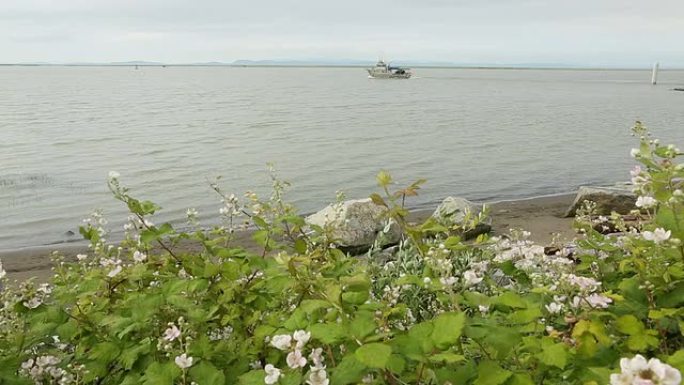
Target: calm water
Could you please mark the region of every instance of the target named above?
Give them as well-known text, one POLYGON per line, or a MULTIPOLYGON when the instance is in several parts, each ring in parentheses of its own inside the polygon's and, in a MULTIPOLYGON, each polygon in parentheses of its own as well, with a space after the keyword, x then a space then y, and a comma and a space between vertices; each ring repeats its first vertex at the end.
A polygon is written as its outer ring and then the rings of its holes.
POLYGON ((105 182, 109 170, 119 171, 136 196, 151 199, 165 207, 157 221, 182 218, 187 207, 195 207, 208 217, 218 213, 219 202, 208 187, 208 181, 221 174, 225 190, 240 193, 250 189, 268 191, 267 162, 274 162, 283 178, 294 183, 289 197, 305 212, 315 210, 333 199, 340 188, 350 197, 364 197, 374 190, 374 176, 380 168, 387 168, 403 183, 424 177, 430 181, 414 206, 426 205, 450 194, 477 200, 515 198, 569 191, 584 183, 607 183, 628 179, 628 170, 633 163, 628 154, 634 142, 627 131, 635 119, 644 120, 661 138, 684 146, 684 93, 668 90, 684 83, 684 71, 661 71, 659 86, 651 87, 649 71, 586 71, 417 69, 417 78, 404 81, 368 80, 362 69, 278 68, 187 68, 37 67, 0 67, 0 250, 76 239, 65 232, 76 231, 81 219, 95 208, 103 208, 116 228, 124 217, 121 204, 110 197, 105 182))

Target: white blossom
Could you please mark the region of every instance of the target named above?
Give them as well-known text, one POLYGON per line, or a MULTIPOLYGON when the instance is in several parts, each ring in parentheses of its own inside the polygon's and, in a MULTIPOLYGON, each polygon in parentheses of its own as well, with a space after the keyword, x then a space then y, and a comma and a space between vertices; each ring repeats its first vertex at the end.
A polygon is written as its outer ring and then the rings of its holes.
POLYGON ((34 309, 41 305, 43 303, 42 302, 41 298, 37 297, 34 297, 27 301, 23 301, 23 305, 30 309, 34 309))
POLYGON ((116 265, 112 270, 108 272, 107 276, 110 278, 112 278, 119 274, 122 270, 122 266, 120 265, 116 265))
POLYGON ((327 377, 327 373, 325 369, 320 369, 312 368, 312 370, 306 383, 310 385, 327 385, 329 384, 329 380, 327 377))
POLYGON ((645 240, 653 241, 656 243, 660 243, 669 239, 671 235, 671 231, 669 230, 666 231, 662 228, 656 228, 653 232, 649 231, 644 231, 642 235, 645 240))
POLYGON ((147 259, 147 255, 137 250, 136 250, 133 255, 133 259, 137 262, 139 263, 143 262, 147 259))
POLYGON ((326 368, 323 364, 324 358, 322 352, 323 354, 323 349, 321 348, 317 348, 313 349, 309 356, 313 363, 312 368, 326 368))
POLYGON ((77 260, 82 261, 86 259, 87 257, 87 255, 85 254, 77 254, 76 256, 77 260))
POLYGON ((298 330, 293 333, 293 338, 296 342, 296 348, 300 349, 304 347, 309 340, 311 336, 311 333, 304 330, 298 330))
POLYGON ((6 272, 3 268, 1 259, 0 261, 0 279, 4 278, 6 276, 6 272))
POLYGON ((193 357, 189 357, 186 353, 184 353, 179 356, 175 357, 175 361, 176 365, 182 369, 186 369, 192 366, 193 362, 193 357))
POLYGON ((483 278, 478 276, 473 270, 468 270, 463 273, 464 285, 467 287, 469 287, 477 284, 483 280, 483 278))
POLYGON ((286 358, 286 362, 289 367, 293 369, 299 368, 303 368, 306 364, 307 360, 302 354, 301 350, 295 349, 294 351, 289 353, 286 358))
POLYGON ((284 351, 289 350, 291 346, 292 338, 290 335, 275 335, 271 340, 271 345, 280 350, 284 351))
POLYGON ((556 314, 561 312, 563 308, 563 304, 555 302, 553 302, 545 306, 545 308, 552 314, 556 314))
POLYGON ((640 155, 640 150, 635 148, 632 148, 630 151, 630 153, 631 157, 635 158, 640 155))
POLYGON ((274 384, 278 381, 282 374, 281 375, 281 370, 275 367, 271 364, 267 364, 264 369, 266 373, 265 380, 264 378, 265 384, 270 385, 274 384))
POLYGON ((659 359, 653 358, 647 361, 642 355, 636 355, 631 359, 623 357, 620 361, 621 374, 610 374, 610 385, 679 385, 681 382, 681 373, 676 369, 669 365, 662 363, 659 359))
POLYGON ((647 209, 653 207, 658 203, 657 200, 652 197, 648 196, 639 196, 636 201, 635 206, 636 204, 636 207, 647 209))
POLYGON ((120 178, 120 176, 119 172, 115 171, 110 171, 108 175, 109 179, 113 180, 116 179, 120 178))
POLYGON ((606 296, 600 294, 594 293, 593 293, 586 297, 586 300, 590 305, 591 306, 595 308, 607 308, 612 301, 612 299, 606 296))
POLYGON ((181 331, 175 326, 177 325, 171 325, 170 327, 165 330, 164 334, 163 339, 167 341, 172 341, 176 339, 181 336, 181 331))

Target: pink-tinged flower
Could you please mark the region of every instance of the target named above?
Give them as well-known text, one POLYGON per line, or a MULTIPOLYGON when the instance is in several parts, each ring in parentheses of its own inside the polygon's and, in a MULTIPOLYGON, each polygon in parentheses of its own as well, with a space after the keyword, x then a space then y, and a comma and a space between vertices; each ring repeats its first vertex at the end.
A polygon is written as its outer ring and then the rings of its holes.
POLYGON ((681 385, 681 373, 676 369, 669 365, 663 363, 654 357, 647 361, 642 355, 636 355, 631 359, 623 357, 620 361, 621 374, 610 374, 610 385, 681 385))
POLYGON ((642 234, 644 239, 647 240, 652 241, 656 243, 660 243, 665 241, 669 239, 671 235, 671 231, 669 230, 666 231, 662 228, 656 228, 653 232, 649 231, 644 231, 642 234))
POLYGON ((163 339, 167 341, 172 341, 180 337, 181 333, 181 332, 175 325, 171 325, 171 327, 167 328, 164 333, 163 339))
POLYGON ((186 369, 192 366, 193 364, 193 357, 189 357, 186 353, 184 353, 179 356, 175 357, 175 363, 178 367, 182 369, 186 369))
POLYGON ((314 349, 313 349, 309 356, 313 363, 312 368, 316 368, 318 369, 326 367, 323 364, 324 358, 322 352, 323 354, 323 349, 321 348, 316 348, 314 349))
POLYGON ((275 335, 271 340, 271 345, 280 350, 283 351, 289 350, 291 346, 292 338, 290 335, 275 335))
POLYGON ((636 207, 647 209, 653 207, 657 205, 657 200, 652 197, 648 196, 639 196, 636 201, 635 206, 636 204, 636 207))
POLYGON ((594 293, 593 293, 586 297, 586 301, 590 304, 591 307, 596 308, 607 308, 612 301, 612 299, 606 296, 600 294, 594 293))
POLYGON ((311 333, 304 330, 298 330, 293 333, 293 338, 296 342, 296 348, 300 349, 304 347, 309 340, 311 336, 311 333))
POLYGON ((306 383, 310 385, 327 385, 329 384, 329 380, 327 377, 327 373, 325 369, 320 369, 312 368, 312 370, 306 383))
POLYGON ((303 368, 306 364, 307 360, 302 354, 301 350, 295 349, 294 351, 289 353, 286 358, 286 362, 289 367, 293 369, 299 368, 303 368))
POLYGON ((282 375, 281 370, 275 367, 271 364, 267 364, 264 369, 266 374, 264 381, 265 381, 265 384, 270 385, 277 383, 279 379, 282 375))

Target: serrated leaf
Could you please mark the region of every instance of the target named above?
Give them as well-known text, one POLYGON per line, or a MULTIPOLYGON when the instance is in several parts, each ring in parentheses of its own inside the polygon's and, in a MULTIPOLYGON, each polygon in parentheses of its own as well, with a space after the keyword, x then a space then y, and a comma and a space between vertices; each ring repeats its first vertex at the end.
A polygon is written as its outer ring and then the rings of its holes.
POLYGON ((200 383, 204 385, 225 385, 225 376, 223 372, 219 370, 214 366, 210 363, 206 361, 202 361, 194 366, 190 368, 189 373, 191 378, 195 380, 195 382, 200 383))
POLYGON ((345 330, 340 324, 336 323, 317 323, 310 326, 309 329, 312 335, 312 338, 316 339, 324 343, 329 345, 336 344, 341 342, 345 339, 347 335, 345 330))
POLYGON ((512 372, 502 368, 496 363, 492 361, 482 361, 478 366, 478 376, 473 385, 498 385, 502 384, 507 381, 510 376, 511 378, 512 372))
POLYGON ((567 351, 565 347, 562 343, 557 343, 544 347, 542 352, 537 355, 540 361, 546 365, 558 367, 560 369, 564 369, 567 363, 567 351))
MULTIPOLYGON (((331 370, 331 385, 346 385, 360 382, 362 378, 367 372, 367 367, 357 360, 354 355, 346 355, 336 367, 331 370)), ((253 385, 251 384, 243 384, 246 385, 253 385)), ((261 385, 263 384, 263 377, 261 385)))
POLYGON ((460 338, 465 322, 465 317, 464 313, 455 313, 443 313, 436 317, 432 322, 434 327, 432 331, 431 338, 437 347, 444 349, 456 344, 460 338))
POLYGON ((381 369, 386 367, 392 353, 392 350, 390 346, 380 343, 370 343, 360 346, 355 352, 355 356, 357 360, 366 366, 372 368, 379 368, 381 369))

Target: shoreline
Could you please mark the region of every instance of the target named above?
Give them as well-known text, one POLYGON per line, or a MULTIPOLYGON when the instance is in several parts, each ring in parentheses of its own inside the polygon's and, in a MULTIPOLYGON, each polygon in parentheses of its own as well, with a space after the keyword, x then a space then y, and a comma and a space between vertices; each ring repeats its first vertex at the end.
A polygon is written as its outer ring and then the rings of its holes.
MULTIPOLYGON (((489 202, 476 202, 480 204, 485 203, 490 207, 490 216, 492 220, 492 235, 498 235, 506 233, 511 228, 521 228, 532 233, 530 239, 545 246, 552 242, 554 234, 559 234, 562 241, 567 241, 573 238, 575 234, 572 228, 573 218, 563 218, 563 213, 570 205, 574 199, 576 193, 562 193, 549 195, 509 200, 504 200, 489 202)), ((52 275, 52 263, 50 259, 51 254, 56 251, 68 259, 73 259, 78 253, 88 253, 88 243, 84 241, 35 246, 12 249, 0 250, 0 259, 10 279, 22 281, 31 278, 41 282, 47 281, 52 275)), ((410 221, 421 221, 430 216, 436 207, 429 208, 423 207, 411 211, 409 217, 410 221)), ((237 234, 236 243, 248 249, 255 246, 251 240, 251 230, 237 234)), ((192 247, 180 247, 185 251, 191 251, 192 247)))

